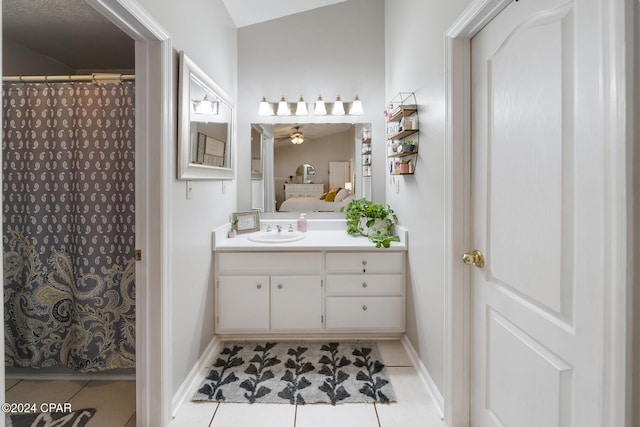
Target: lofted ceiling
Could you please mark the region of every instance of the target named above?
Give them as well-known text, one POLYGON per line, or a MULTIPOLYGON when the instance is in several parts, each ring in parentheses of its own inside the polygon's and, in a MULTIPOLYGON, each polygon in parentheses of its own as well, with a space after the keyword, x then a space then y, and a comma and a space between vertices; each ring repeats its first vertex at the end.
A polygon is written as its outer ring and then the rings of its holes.
POLYGON ((231 17, 238 28, 306 11, 342 2, 347 0, 223 0, 231 17))
MULTIPOLYGON (((2 0, 2 29, 4 38, 62 63, 74 70, 123 70, 135 68, 135 48, 133 40, 106 19, 83 0, 2 0)), ((342 2, 347 0, 222 0, 237 27, 242 27, 342 2)))
POLYGON ((75 70, 135 69, 135 48, 133 40, 106 19, 83 0, 2 0, 2 24, 3 38, 7 39, 60 62, 75 70))

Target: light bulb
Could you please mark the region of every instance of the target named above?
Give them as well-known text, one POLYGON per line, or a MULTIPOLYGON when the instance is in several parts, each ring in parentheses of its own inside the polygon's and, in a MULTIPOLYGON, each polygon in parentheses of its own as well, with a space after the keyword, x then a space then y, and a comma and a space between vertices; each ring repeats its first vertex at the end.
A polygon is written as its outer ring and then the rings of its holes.
POLYGON ((308 114, 307 106, 302 96, 300 96, 300 98, 298 102, 297 103, 295 116, 307 116, 308 114))
POLYGON ((314 115, 326 115, 327 113, 326 107, 324 102, 322 98, 322 96, 319 96, 315 104, 314 115))
POLYGON ((290 115, 290 110, 284 96, 282 96, 280 101, 279 102, 277 111, 277 115, 280 116, 286 116, 290 115))
POLYGON ((357 94, 352 104, 350 110, 349 114, 352 115, 362 115, 363 113, 363 108, 362 103, 357 94))
POLYGON ((341 100, 340 96, 336 96, 338 97, 334 103, 332 111, 332 115, 344 115, 345 113, 343 101, 341 100))
POLYGON ((258 114, 261 116, 269 116, 273 115, 273 111, 270 104, 267 102, 266 97, 263 96, 259 106, 259 109, 258 114))

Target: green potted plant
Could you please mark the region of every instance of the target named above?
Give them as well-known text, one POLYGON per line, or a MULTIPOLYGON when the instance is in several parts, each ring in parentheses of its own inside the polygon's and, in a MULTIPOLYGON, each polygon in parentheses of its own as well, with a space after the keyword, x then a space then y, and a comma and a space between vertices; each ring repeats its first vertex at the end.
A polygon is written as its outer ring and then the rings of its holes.
POLYGON ((346 207, 342 207, 341 211, 346 211, 347 232, 351 235, 356 236, 363 236, 367 237, 374 243, 377 248, 383 247, 388 248, 393 241, 400 241, 399 237, 393 235, 394 226, 397 222, 397 217, 392 208, 388 204, 386 207, 380 204, 374 204, 365 198, 352 200, 346 207))
POLYGON ((231 223, 231 225, 230 229, 228 233, 228 237, 231 238, 237 237, 235 236, 237 235, 238 219, 236 218, 234 218, 231 223))
POLYGON ((402 152, 414 152, 416 148, 415 141, 408 139, 409 140, 405 140, 402 145, 402 152))

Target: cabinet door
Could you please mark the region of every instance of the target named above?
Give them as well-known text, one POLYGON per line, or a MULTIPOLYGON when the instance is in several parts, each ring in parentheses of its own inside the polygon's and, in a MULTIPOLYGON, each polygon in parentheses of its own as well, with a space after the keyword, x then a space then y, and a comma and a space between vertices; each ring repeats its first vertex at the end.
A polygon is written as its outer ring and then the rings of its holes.
POLYGON ((218 311, 218 325, 217 330, 220 332, 254 330, 269 330, 269 276, 220 276, 218 283, 217 301, 218 311))
POLYGON ((322 326, 321 316, 322 310, 321 276, 271 276, 271 330, 319 330, 322 326))

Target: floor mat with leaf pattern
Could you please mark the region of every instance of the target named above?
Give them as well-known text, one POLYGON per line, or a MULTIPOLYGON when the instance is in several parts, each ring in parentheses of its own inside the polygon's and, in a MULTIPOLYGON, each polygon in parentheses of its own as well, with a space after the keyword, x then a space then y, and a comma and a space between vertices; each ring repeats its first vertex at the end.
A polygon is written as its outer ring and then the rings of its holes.
POLYGON ((322 343, 318 342, 228 342, 216 357, 209 373, 193 397, 193 401, 221 401, 237 403, 284 403, 295 404, 328 403, 333 404, 349 403, 396 402, 396 397, 375 343, 361 342, 322 343))

